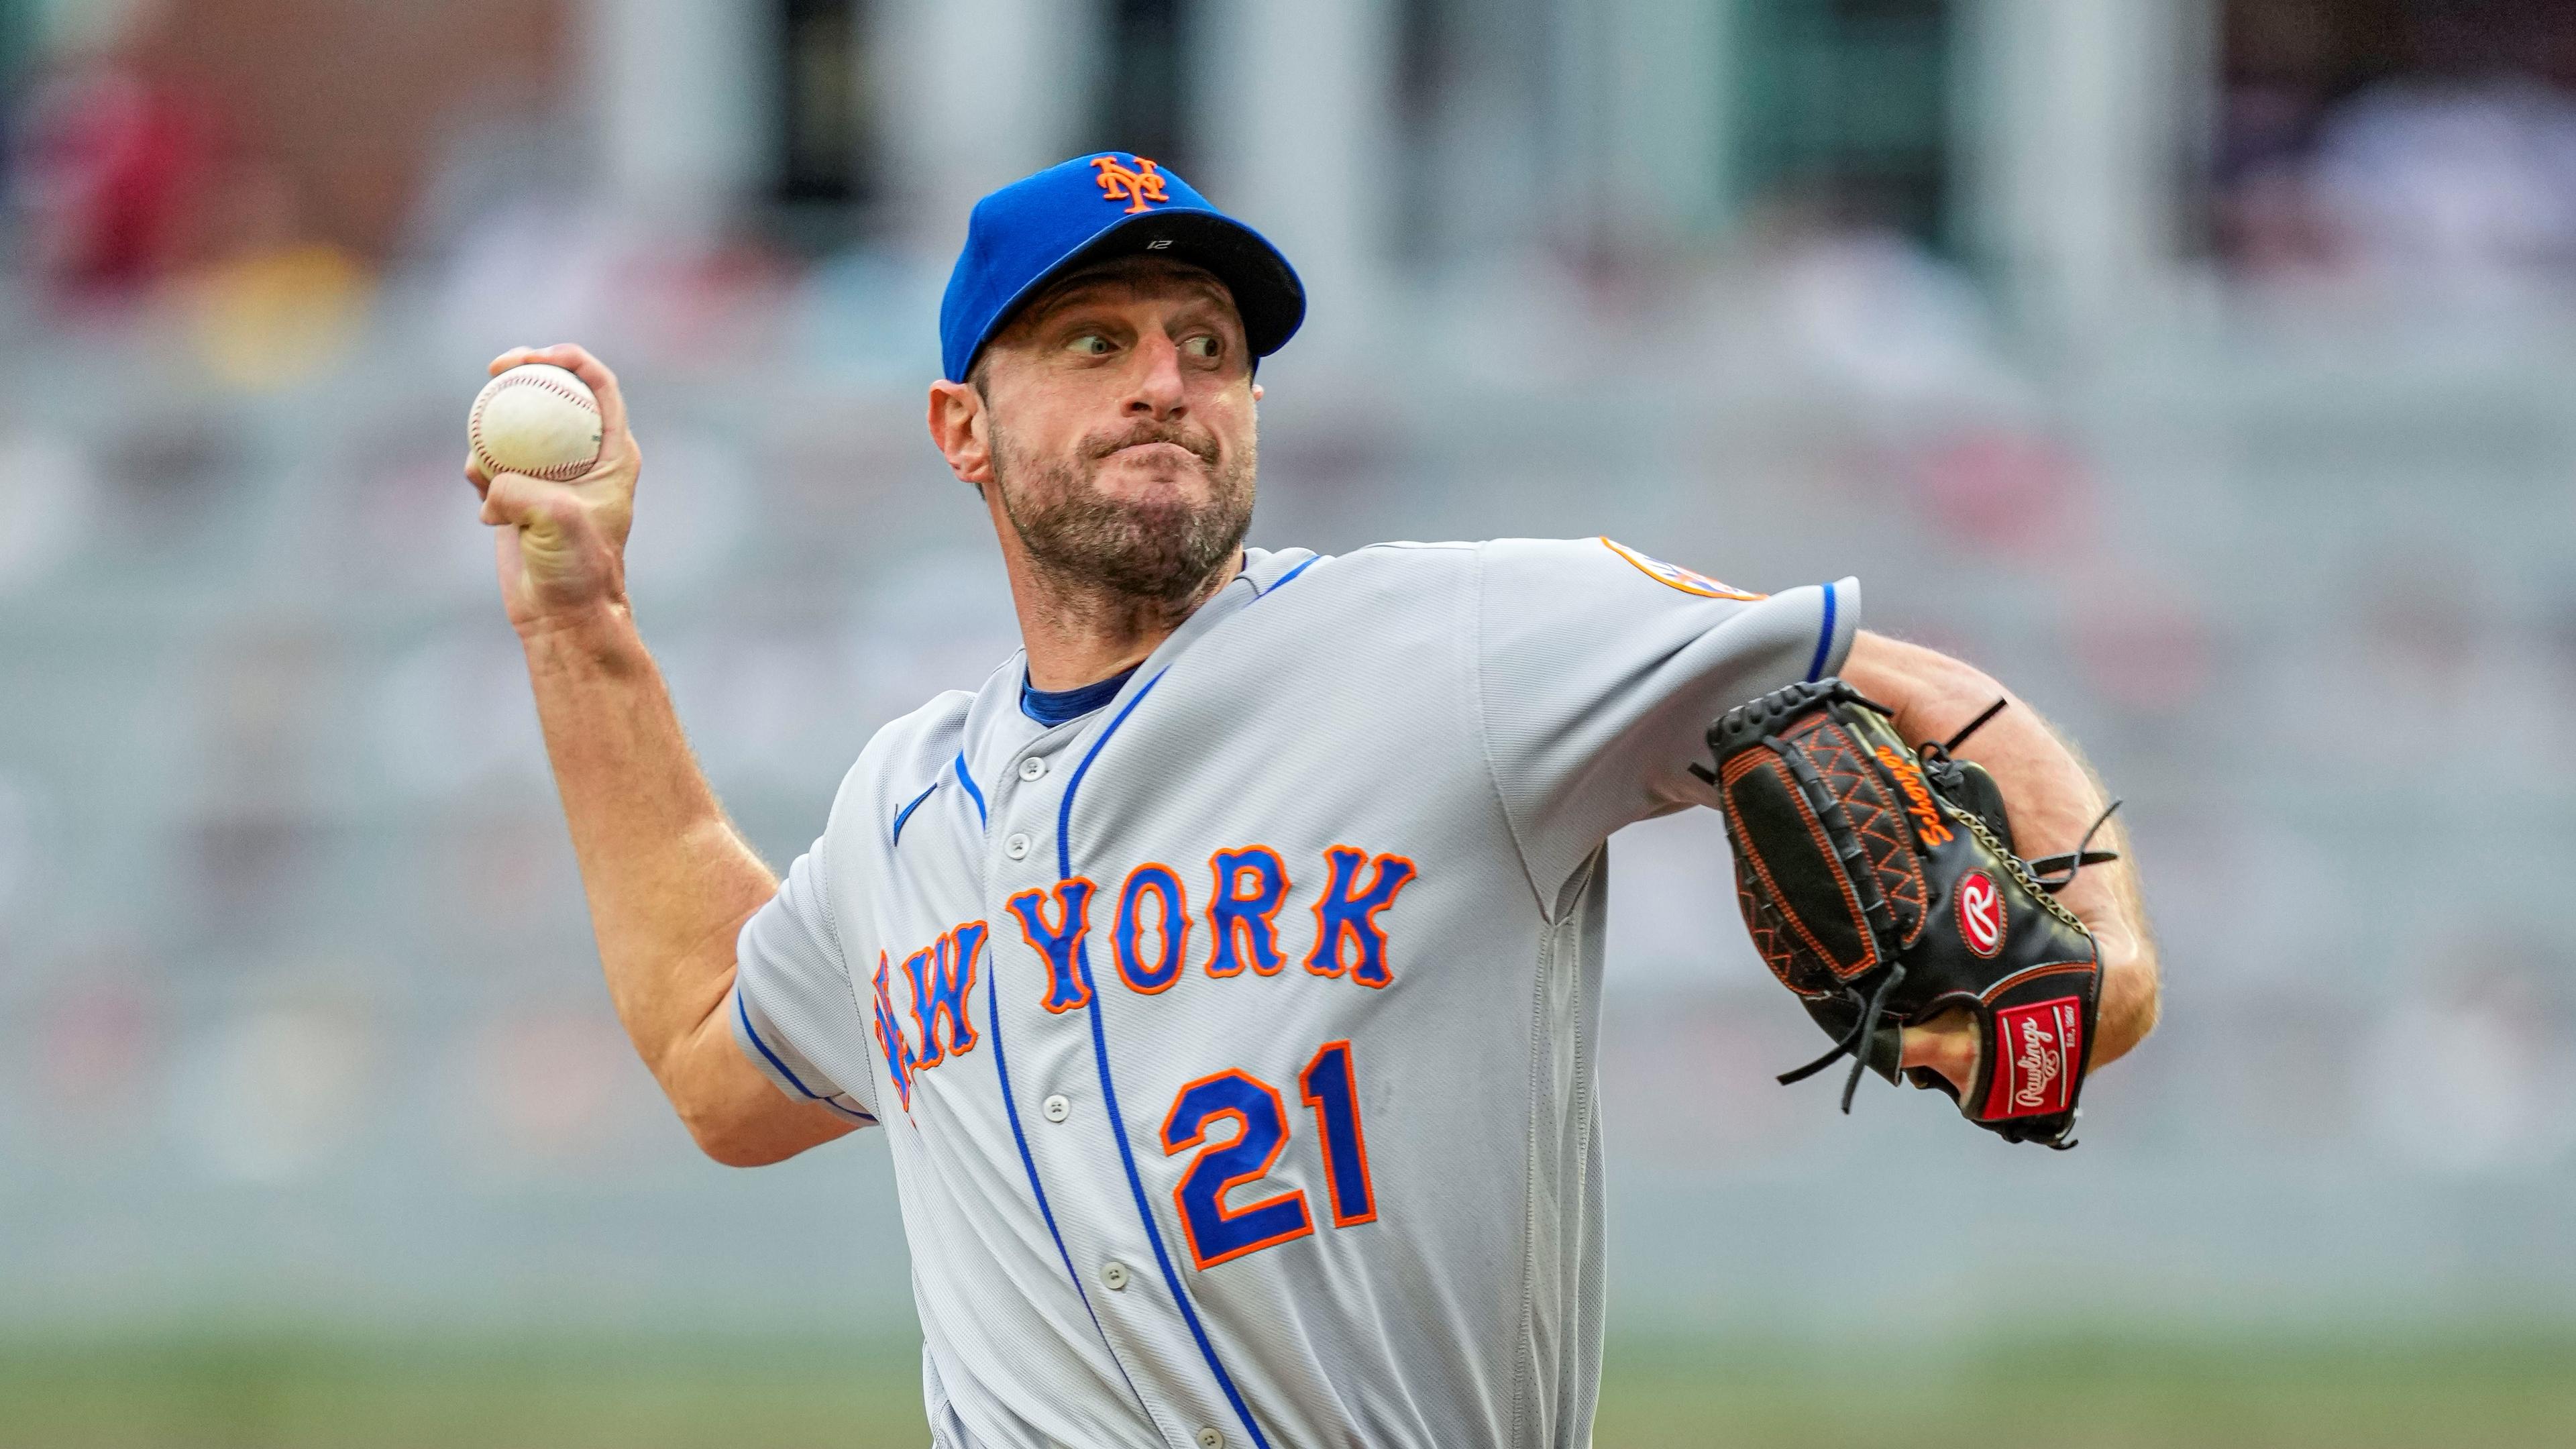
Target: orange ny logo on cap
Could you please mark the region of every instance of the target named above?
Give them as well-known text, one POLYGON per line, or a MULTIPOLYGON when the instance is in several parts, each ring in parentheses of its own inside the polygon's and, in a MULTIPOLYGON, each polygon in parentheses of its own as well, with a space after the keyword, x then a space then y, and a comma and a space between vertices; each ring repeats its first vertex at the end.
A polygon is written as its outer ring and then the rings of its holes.
POLYGON ((1164 177, 1154 162, 1141 156, 1136 158, 1136 170, 1125 167, 1113 154, 1093 158, 1090 164, 1099 169, 1097 180, 1103 191, 1105 201, 1127 200, 1133 203, 1124 208, 1130 214, 1146 212, 1151 204, 1168 201, 1164 177))

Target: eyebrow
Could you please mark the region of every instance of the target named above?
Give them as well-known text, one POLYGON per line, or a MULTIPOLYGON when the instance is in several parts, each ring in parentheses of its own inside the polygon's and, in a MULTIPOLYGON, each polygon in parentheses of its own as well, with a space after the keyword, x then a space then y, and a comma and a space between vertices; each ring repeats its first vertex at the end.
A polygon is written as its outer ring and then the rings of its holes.
MULTIPOLYGON (((1043 302, 1025 317, 1032 330, 1039 330, 1052 323, 1058 314, 1097 299, 1095 294, 1109 290, 1140 291, 1144 288, 1138 279, 1126 276, 1109 275, 1077 283, 1043 302)), ((1228 308, 1233 306, 1232 294, 1214 276, 1181 274, 1170 278, 1197 295, 1197 299, 1228 308)))

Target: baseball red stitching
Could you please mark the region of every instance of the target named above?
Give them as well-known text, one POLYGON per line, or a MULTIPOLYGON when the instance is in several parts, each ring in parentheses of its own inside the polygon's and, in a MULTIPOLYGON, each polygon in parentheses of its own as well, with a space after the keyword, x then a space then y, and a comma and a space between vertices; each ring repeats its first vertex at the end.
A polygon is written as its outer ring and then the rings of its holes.
MULTIPOLYGON (((505 471, 517 472, 547 481, 569 481, 587 472, 597 461, 598 453, 577 465, 569 463, 553 465, 541 470, 507 469, 487 451, 479 427, 489 402, 501 389, 492 387, 478 396, 469 419, 469 432, 477 460, 490 475, 505 471)), ((506 386, 535 386, 562 397, 596 417, 600 415, 595 400, 586 398, 548 376, 537 374, 501 379, 506 386)))

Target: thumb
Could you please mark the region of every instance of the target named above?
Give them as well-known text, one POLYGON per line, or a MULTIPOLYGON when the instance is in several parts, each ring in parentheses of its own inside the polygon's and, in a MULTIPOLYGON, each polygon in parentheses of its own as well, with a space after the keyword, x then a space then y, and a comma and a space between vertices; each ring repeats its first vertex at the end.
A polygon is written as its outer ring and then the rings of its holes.
POLYGON ((563 488, 525 474, 505 471, 491 477, 484 487, 480 521, 488 525, 535 525, 553 502, 573 502, 563 488))
POLYGON ((506 472, 494 479, 484 499, 481 521, 494 526, 514 526, 518 531, 524 557, 533 565, 551 569, 569 567, 573 559, 599 545, 598 530, 585 502, 568 486, 506 472))

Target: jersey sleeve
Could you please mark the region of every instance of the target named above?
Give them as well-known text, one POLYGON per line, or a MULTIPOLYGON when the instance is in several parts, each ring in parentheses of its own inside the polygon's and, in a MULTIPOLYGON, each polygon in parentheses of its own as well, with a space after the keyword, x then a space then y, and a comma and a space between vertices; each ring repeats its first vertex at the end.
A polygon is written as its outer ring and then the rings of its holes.
POLYGON ((822 839, 793 863, 778 893, 747 921, 737 940, 737 977, 727 1005, 736 1042, 748 1060, 790 1098, 820 1102, 842 1116, 864 1123, 876 1122, 873 1080, 854 997, 831 917, 825 887, 826 843, 822 839))
POLYGON ((1706 758, 1706 727, 1728 709, 1788 684, 1836 673, 1857 634, 1860 601, 1858 581, 1849 578, 1762 597, 1598 538, 1583 540, 1499 540, 1479 547, 1476 658, 1486 750, 1503 808, 1542 900, 1552 909, 1563 882, 1614 830, 1693 803, 1714 805, 1715 797, 1686 767, 1706 758))

